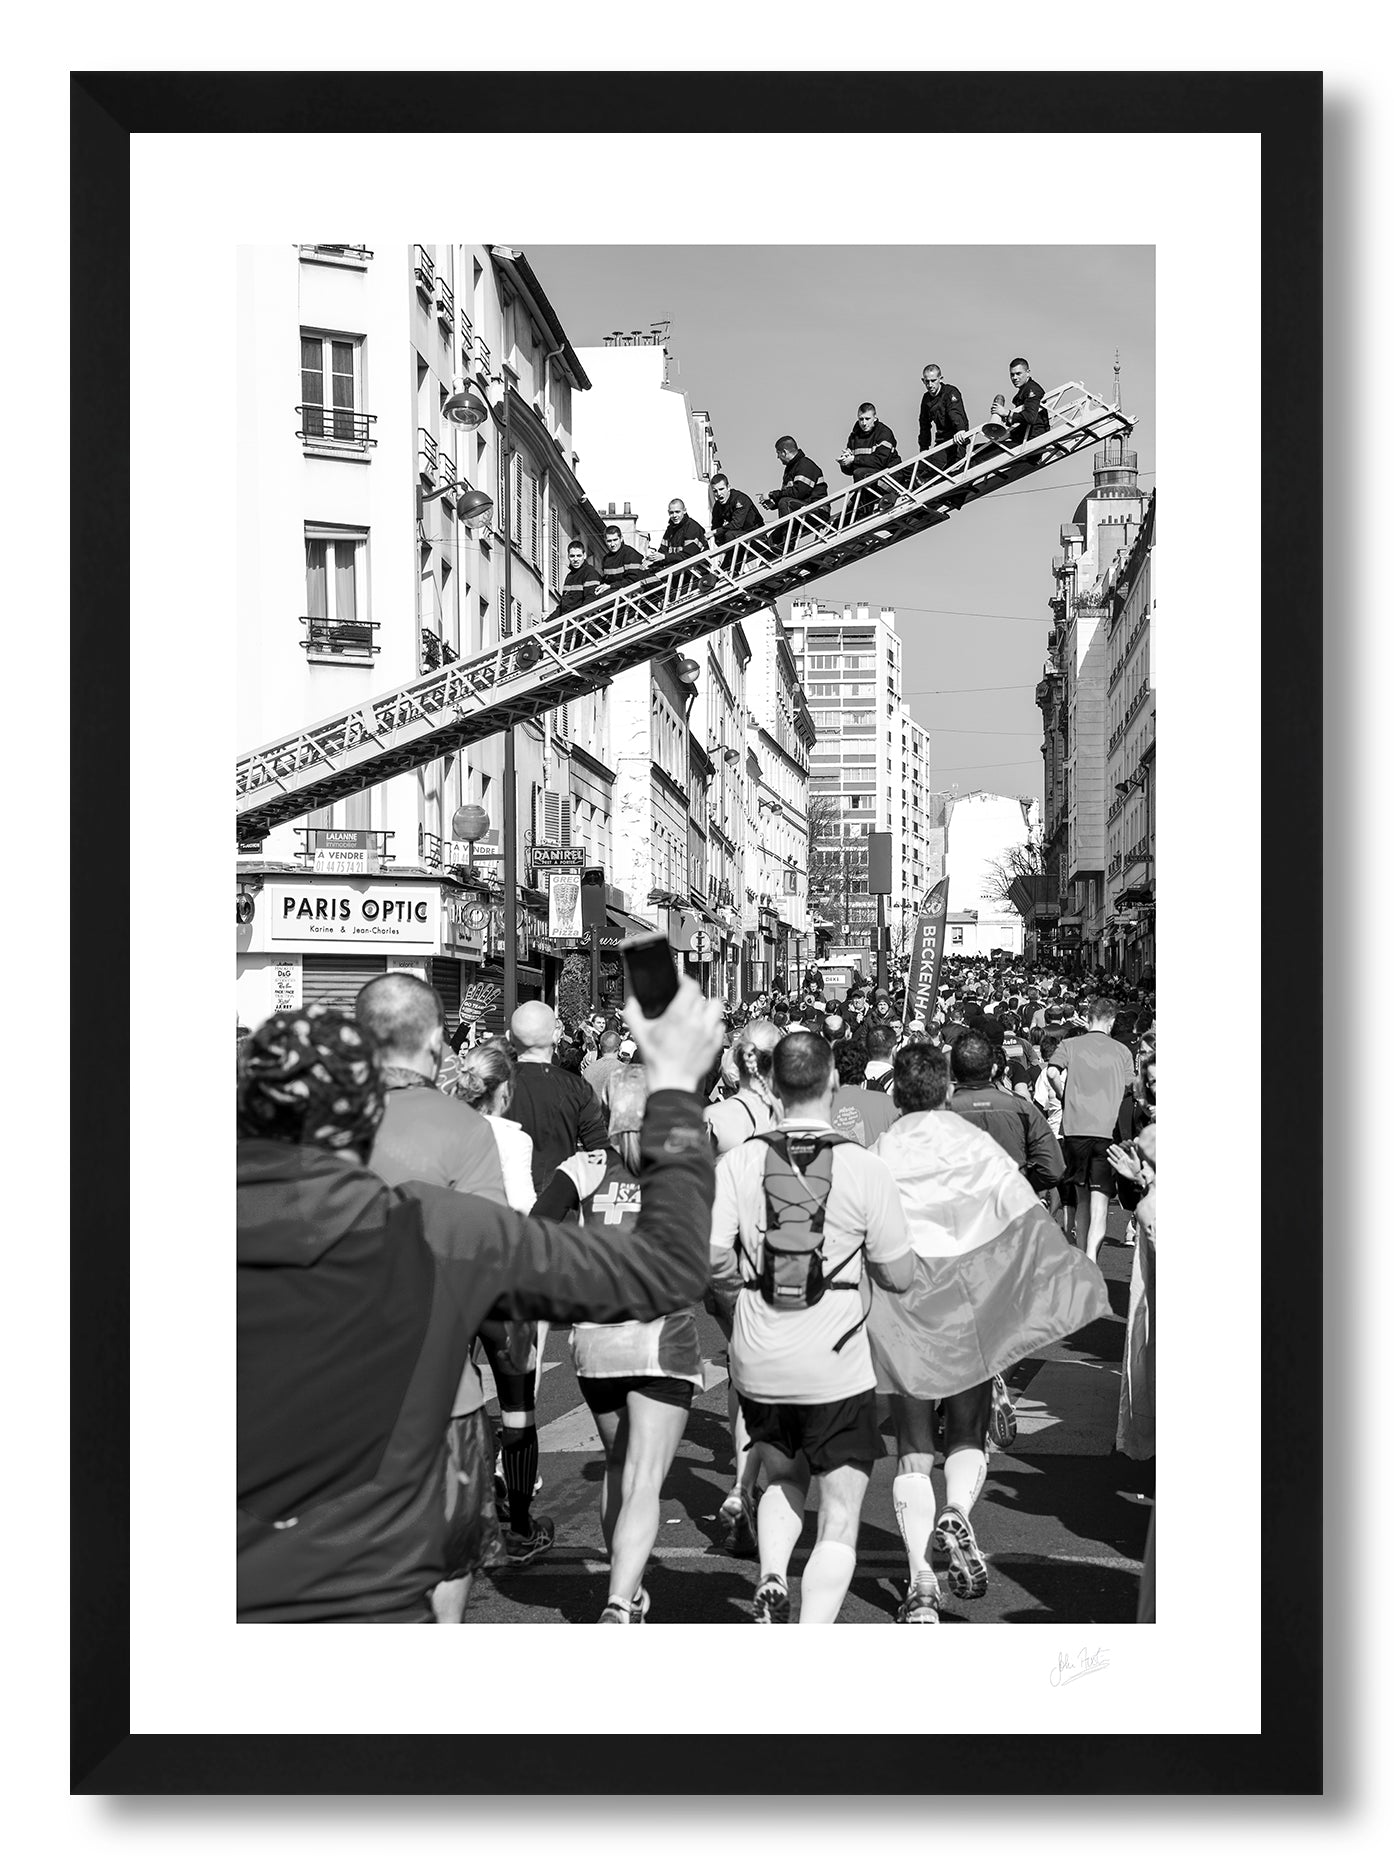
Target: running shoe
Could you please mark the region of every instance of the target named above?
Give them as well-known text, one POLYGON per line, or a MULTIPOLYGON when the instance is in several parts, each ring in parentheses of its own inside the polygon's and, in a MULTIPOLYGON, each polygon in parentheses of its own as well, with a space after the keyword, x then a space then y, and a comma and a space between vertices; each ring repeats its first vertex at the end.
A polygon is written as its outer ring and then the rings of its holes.
POLYGON ((736 1557, 753 1557, 757 1550, 755 1507, 751 1498, 744 1490, 739 1488, 731 1492, 721 1506, 718 1517, 723 1533, 721 1544, 724 1551, 736 1557))
POLYGON ((948 1507, 941 1514, 935 1528, 934 1543, 949 1558, 948 1581, 951 1592, 958 1598, 979 1599, 986 1592, 988 1581, 987 1563, 979 1547, 969 1519, 956 1508, 948 1507))
POLYGON ((604 1624, 641 1624, 645 1622, 650 1606, 650 1599, 645 1589, 641 1586, 632 1601, 628 1603, 621 1599, 609 1598, 598 1622, 604 1624))
POLYGON ((936 1625, 940 1623, 941 1593, 936 1579, 928 1585, 912 1584, 897 1613, 896 1622, 900 1624, 927 1624, 936 1625))
POLYGON ((790 1598, 786 1582, 777 1575, 767 1575, 757 1586, 753 1601, 753 1621, 758 1624, 788 1624, 790 1620, 790 1598))
POLYGON ((514 1569, 528 1564, 552 1547, 555 1537, 555 1524, 549 1517, 534 1516, 531 1531, 528 1535, 519 1534, 508 1528, 504 1529, 504 1545, 509 1568, 514 1569))
POLYGON ((992 1404, 989 1425, 989 1434, 994 1445, 1001 1450, 1009 1449, 1017 1437, 1018 1428, 1013 1404, 1004 1379, 1001 1374, 994 1374, 992 1382, 992 1404))

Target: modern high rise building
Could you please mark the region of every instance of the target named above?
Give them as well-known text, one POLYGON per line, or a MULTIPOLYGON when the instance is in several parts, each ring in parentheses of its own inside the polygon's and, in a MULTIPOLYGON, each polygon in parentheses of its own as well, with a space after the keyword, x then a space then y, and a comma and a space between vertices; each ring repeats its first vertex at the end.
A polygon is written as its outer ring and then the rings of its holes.
POLYGON ((910 717, 903 700, 902 651, 893 609, 860 603, 834 607, 811 600, 792 601, 787 630, 817 736, 810 765, 810 869, 817 914, 832 932, 826 938, 832 946, 874 951, 877 904, 868 889, 868 835, 875 830, 892 834, 891 892, 885 908, 893 952, 907 939, 917 903, 929 878, 930 741, 927 732, 910 717))

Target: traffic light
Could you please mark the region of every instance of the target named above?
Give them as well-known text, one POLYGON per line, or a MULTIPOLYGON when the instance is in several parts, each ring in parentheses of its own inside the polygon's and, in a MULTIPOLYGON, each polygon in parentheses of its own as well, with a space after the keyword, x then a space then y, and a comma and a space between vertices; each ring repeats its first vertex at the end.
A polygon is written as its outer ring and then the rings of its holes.
POLYGON ((580 886, 581 924, 583 932, 589 932, 594 929, 604 929, 607 925, 605 890, 605 871, 603 867, 586 867, 581 870, 580 886))

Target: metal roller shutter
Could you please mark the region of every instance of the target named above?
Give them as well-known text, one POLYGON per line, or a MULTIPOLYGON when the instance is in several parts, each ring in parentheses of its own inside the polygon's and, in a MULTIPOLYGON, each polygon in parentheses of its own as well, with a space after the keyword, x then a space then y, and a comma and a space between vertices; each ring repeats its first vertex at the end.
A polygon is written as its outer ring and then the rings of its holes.
POLYGON ((430 965, 430 983, 440 996, 445 1011, 447 1027, 453 1028, 458 1018, 461 993, 461 967, 458 960, 446 957, 432 958, 430 965))
POLYGON ((302 965, 302 999, 305 1006, 318 1003, 351 1014, 357 994, 369 981, 387 972, 386 956, 338 956, 305 954, 302 965))

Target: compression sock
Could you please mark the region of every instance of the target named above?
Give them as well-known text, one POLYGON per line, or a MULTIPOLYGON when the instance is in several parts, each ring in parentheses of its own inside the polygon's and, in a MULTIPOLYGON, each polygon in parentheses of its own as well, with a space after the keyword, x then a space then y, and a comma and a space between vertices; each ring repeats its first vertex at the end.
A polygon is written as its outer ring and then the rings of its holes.
POLYGON ((510 1531, 525 1537, 531 1533, 531 1505, 539 1458, 538 1438, 535 1424, 516 1429, 505 1427, 502 1434, 502 1470, 508 1497, 510 1531))
POLYGON ((776 1482, 767 1487, 760 1500, 757 1513, 760 1575, 776 1574, 787 1583, 789 1562, 803 1529, 805 1496, 794 1483, 776 1482))
POLYGON ((825 1540, 816 1544, 804 1569, 800 1585, 799 1625, 835 1623, 855 1570, 855 1549, 844 1542, 825 1540))
POLYGON ((986 1456, 983 1450, 971 1448, 961 1448, 948 1455, 945 1464, 946 1505, 957 1508, 962 1515, 967 1516, 981 1491, 986 1475, 986 1456))
POLYGON ((897 1520, 905 1545, 912 1582, 918 1579, 926 1579, 930 1571, 929 1546, 935 1519, 935 1499, 931 1477, 922 1473, 897 1474, 893 1483, 893 1502, 897 1520))

